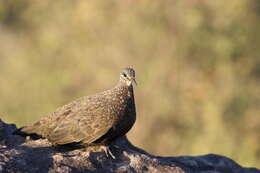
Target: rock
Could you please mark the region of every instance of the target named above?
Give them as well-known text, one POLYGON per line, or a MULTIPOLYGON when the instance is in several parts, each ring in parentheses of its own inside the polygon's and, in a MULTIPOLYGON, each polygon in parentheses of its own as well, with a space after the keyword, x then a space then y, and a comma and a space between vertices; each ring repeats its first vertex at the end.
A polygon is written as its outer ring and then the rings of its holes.
POLYGON ((109 158, 99 146, 92 146, 85 148, 72 146, 54 147, 45 139, 36 139, 38 140, 27 139, 11 134, 17 129, 15 125, 7 124, 0 120, 0 172, 7 173, 53 173, 57 172, 62 173, 97 172, 114 172, 119 173, 138 172, 151 172, 192 173, 260 173, 260 170, 255 168, 244 168, 232 160, 226 157, 212 154, 201 156, 161 157, 152 155, 134 146, 124 137, 120 138, 113 142, 111 149, 116 158, 116 159, 109 158))

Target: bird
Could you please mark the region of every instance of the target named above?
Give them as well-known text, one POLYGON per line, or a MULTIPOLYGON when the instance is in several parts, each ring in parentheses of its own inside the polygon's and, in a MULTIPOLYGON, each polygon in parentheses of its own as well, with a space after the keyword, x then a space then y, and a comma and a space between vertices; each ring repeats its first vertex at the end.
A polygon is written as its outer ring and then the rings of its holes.
MULTIPOLYGON (((93 95, 81 97, 61 107, 57 108, 54 112, 49 115, 45 116, 38 121, 29 126, 22 127, 14 134, 23 135, 28 135, 28 136, 36 134, 48 139, 53 145, 63 145, 73 143, 77 143, 88 146, 93 144, 107 146, 114 140, 126 134, 133 126, 136 120, 136 111, 134 95, 133 84, 137 85, 135 77, 135 72, 133 68, 127 67, 121 71, 118 83, 111 89, 93 95)), ((111 154, 110 150, 105 148, 105 153, 109 152, 111 154)))

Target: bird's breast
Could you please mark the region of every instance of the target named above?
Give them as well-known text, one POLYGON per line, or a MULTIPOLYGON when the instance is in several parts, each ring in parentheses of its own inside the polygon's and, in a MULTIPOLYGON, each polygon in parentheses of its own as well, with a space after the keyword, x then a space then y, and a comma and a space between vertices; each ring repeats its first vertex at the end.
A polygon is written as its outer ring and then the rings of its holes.
POLYGON ((114 123, 113 128, 115 132, 115 135, 120 136, 124 135, 125 134, 130 130, 134 123, 136 119, 135 107, 134 106, 133 100, 129 99, 121 100, 119 101, 124 103, 125 104, 121 104, 116 110, 117 112, 114 114, 116 115, 114 123))

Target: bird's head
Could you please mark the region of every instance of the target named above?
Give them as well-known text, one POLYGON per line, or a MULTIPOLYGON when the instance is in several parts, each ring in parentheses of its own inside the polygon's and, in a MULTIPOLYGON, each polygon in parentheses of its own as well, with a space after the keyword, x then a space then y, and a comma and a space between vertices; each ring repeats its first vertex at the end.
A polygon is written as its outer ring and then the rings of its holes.
POLYGON ((132 83, 136 84, 137 85, 135 78, 135 73, 134 69, 127 67, 128 68, 124 68, 122 72, 120 74, 120 81, 124 83, 128 86, 132 85, 132 83))

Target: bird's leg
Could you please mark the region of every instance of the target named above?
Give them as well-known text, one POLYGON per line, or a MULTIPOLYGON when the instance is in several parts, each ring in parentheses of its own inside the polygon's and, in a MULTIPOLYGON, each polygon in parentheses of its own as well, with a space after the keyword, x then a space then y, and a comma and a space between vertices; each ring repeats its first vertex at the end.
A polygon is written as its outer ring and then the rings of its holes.
POLYGON ((111 144, 114 148, 119 149, 121 148, 119 146, 115 144, 111 144))
POLYGON ((107 157, 111 156, 113 159, 117 159, 116 158, 111 151, 108 145, 102 145, 101 147, 104 151, 107 157))

